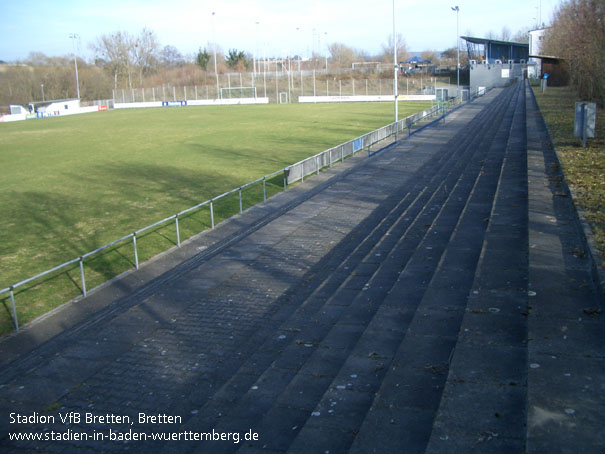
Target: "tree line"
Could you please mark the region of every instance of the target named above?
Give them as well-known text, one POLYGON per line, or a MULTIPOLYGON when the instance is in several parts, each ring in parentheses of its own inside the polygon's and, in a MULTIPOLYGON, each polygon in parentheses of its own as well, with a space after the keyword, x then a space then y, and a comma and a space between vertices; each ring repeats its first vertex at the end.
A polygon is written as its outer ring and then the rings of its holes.
MULTIPOLYGON (((94 56, 91 60, 77 59, 79 78, 80 98, 86 100, 111 99, 113 89, 126 89, 167 85, 188 86, 213 84, 214 72, 220 73, 253 71, 253 57, 250 53, 236 49, 229 49, 226 53, 216 44, 208 43, 192 55, 183 55, 175 46, 162 46, 156 34, 150 29, 144 28, 137 34, 119 31, 98 37, 89 47, 94 56)), ((6 113, 9 105, 43 100, 72 98, 76 96, 73 56, 52 57, 33 51, 26 59, 11 65, 0 65, 0 109, 6 113)), ((389 36, 377 54, 371 54, 339 42, 328 44, 328 55, 315 54, 304 62, 304 69, 324 69, 328 63, 330 72, 349 68, 356 62, 377 62, 388 64, 393 62, 393 36, 389 36)), ((428 49, 421 56, 438 64, 456 65, 456 49, 452 47, 443 52, 428 49)), ((396 35, 399 62, 410 56, 402 35, 396 35)), ((297 63, 302 57, 294 55, 289 57, 291 69, 298 69, 297 63)), ((463 63, 467 53, 462 52, 463 63)), ((276 65, 272 65, 273 72, 276 65)))
POLYGON ((543 54, 562 58, 566 64, 570 78, 570 82, 577 90, 578 96, 585 100, 597 101, 601 106, 605 105, 605 0, 568 0, 556 10, 551 27, 546 31, 543 54))

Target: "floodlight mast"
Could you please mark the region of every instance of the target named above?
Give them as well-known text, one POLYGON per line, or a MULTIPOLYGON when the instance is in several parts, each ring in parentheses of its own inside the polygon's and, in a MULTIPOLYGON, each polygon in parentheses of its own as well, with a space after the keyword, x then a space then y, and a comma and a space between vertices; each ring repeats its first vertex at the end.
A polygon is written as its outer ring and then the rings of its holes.
POLYGON ((212 32, 214 44, 214 65, 216 81, 217 91, 217 100, 219 97, 219 82, 217 68, 217 51, 216 47, 215 26, 215 22, 214 15, 215 17, 215 13, 213 10, 212 15, 212 32))
POLYGON ((459 88, 460 82, 460 62, 459 39, 459 6, 454 6, 456 7, 451 7, 452 11, 456 11, 457 21, 456 43, 457 53, 457 96, 459 96, 460 92, 460 86, 459 88))
POLYGON ((69 37, 72 41, 74 53, 75 78, 76 79, 77 99, 80 100, 79 82, 78 77, 77 59, 76 52, 75 40, 80 38, 78 34, 70 34, 69 37))
POLYGON ((393 89, 394 97, 394 110, 395 122, 399 121, 398 120, 398 92, 397 81, 398 73, 397 50, 397 43, 395 21, 395 0, 392 1, 393 8, 393 44, 394 50, 393 48, 394 68, 394 85, 393 89))
POLYGON ((253 65, 253 72, 256 77, 257 71, 257 63, 259 66, 259 71, 257 72, 260 72, 260 63, 259 63, 257 55, 258 51, 258 30, 260 22, 261 21, 255 21, 256 39, 256 43, 254 52, 253 57, 254 60, 253 65))

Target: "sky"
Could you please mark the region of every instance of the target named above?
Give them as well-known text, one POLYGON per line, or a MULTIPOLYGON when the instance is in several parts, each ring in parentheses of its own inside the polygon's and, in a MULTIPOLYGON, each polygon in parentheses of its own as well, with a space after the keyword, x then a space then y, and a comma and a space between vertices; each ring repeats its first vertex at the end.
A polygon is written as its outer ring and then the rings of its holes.
MULTIPOLYGON (((144 27, 155 32, 162 47, 168 45, 174 46, 184 55, 191 54, 215 41, 223 51, 234 49, 247 51, 260 57, 295 55, 309 56, 313 50, 324 56, 327 44, 339 42, 372 54, 379 53, 393 31, 393 0, 230 0, 216 1, 194 0, 0 0, 0 60, 12 62, 26 58, 30 52, 41 52, 49 56, 71 56, 75 48, 78 56, 90 61, 95 56, 90 46, 102 35, 122 31, 137 35, 144 27), (79 36, 76 40, 69 39, 71 34, 79 36)), ((514 35, 517 31, 535 29, 539 16, 548 26, 554 10, 563 0, 395 0, 395 31, 403 36, 409 51, 444 50, 456 45, 456 14, 450 7, 459 6, 459 35, 485 36, 490 30, 500 36, 504 26, 514 35)))

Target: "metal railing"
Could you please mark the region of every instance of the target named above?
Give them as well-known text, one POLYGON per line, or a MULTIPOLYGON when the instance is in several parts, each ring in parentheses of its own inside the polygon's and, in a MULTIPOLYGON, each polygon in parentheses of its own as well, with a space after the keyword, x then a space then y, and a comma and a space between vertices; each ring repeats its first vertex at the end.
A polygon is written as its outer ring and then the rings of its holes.
MULTIPOLYGON (((267 181, 283 173, 283 190, 285 191, 288 185, 300 180, 302 183, 310 174, 319 174, 320 170, 332 167, 336 162, 343 161, 346 157, 351 156, 365 148, 369 150, 371 146, 391 136, 407 130, 408 135, 412 135, 412 127, 427 118, 439 116, 438 121, 445 117, 448 111, 464 102, 460 97, 454 100, 439 104, 432 108, 405 118, 308 158, 243 185, 151 224, 71 260, 0 290, 0 295, 8 293, 10 300, 13 321, 15 330, 19 331, 19 326, 15 302, 15 290, 27 284, 78 263, 80 274, 80 285, 81 295, 85 297, 87 293, 85 273, 85 260, 109 248, 128 241, 132 242, 135 269, 139 269, 139 256, 137 248, 137 236, 154 228, 174 222, 176 230, 176 241, 177 247, 181 247, 181 242, 179 226, 179 218, 208 206, 210 218, 210 228, 215 229, 214 203, 232 194, 238 193, 239 203, 239 213, 243 213, 242 191, 251 186, 262 183, 263 189, 263 201, 267 201, 267 181)), ((469 102, 483 93, 470 96, 469 102)))
MULTIPOLYGON (((313 174, 318 174, 321 169, 332 167, 335 162, 341 161, 359 151, 364 149, 368 149, 373 145, 391 136, 396 135, 407 130, 408 136, 413 135, 412 128, 419 123, 429 118, 437 116, 441 119, 445 117, 447 112, 464 103, 462 96, 436 105, 429 109, 415 114, 354 139, 305 159, 286 168, 287 184, 291 184, 313 174)), ((469 102, 482 94, 477 93, 469 98, 469 102)))

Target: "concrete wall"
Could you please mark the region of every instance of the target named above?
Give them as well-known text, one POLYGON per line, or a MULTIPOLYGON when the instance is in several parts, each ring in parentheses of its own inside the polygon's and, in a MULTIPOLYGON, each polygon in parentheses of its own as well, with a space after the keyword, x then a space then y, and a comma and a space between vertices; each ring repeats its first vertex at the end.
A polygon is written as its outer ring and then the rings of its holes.
POLYGON ((470 85, 472 93, 480 87, 490 88, 503 87, 509 84, 516 79, 523 79, 523 71, 527 66, 523 64, 509 63, 479 64, 475 63, 470 66, 470 85))
POLYGON ((60 116, 81 114, 94 112, 107 111, 107 106, 105 105, 82 107, 77 109, 42 112, 17 114, 5 115, 0 115, 0 122, 9 122, 45 118, 60 116))
MULTIPOLYGON (((394 102, 394 95, 377 95, 367 96, 359 95, 357 96, 298 96, 298 103, 313 103, 336 102, 394 102)), ((435 95, 398 95, 398 101, 428 101, 436 99, 435 95)))
POLYGON ((240 105, 263 104, 268 104, 269 102, 268 98, 241 98, 225 99, 203 100, 171 101, 140 102, 124 103, 114 103, 114 109, 135 108, 166 107, 204 106, 209 105, 240 105))

